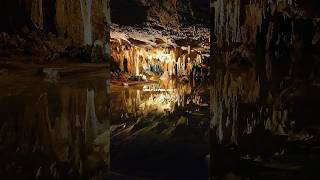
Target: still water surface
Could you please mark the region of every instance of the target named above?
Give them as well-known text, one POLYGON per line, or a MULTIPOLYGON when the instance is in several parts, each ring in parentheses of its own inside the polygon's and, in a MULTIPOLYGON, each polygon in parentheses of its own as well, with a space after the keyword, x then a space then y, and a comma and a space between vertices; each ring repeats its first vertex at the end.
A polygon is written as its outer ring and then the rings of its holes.
POLYGON ((84 74, 80 76, 69 77, 61 79, 48 79, 44 77, 30 75, 30 73, 18 73, 1 76, 0 92, 0 115, 1 119, 0 124, 0 177, 12 179, 13 178, 34 179, 38 178, 51 179, 72 179, 103 177, 107 177, 110 165, 110 122, 108 114, 108 106, 106 72, 96 72, 93 74, 84 74))

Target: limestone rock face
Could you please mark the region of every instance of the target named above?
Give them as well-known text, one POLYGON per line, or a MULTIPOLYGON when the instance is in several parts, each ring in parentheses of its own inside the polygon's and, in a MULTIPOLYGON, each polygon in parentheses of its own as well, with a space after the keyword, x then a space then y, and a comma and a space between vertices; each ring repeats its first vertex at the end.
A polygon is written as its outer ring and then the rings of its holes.
POLYGON ((46 0, 20 0, 18 1, 4 0, 3 5, 0 9, 3 26, 0 31, 4 31, 13 32, 18 30, 25 26, 35 29, 44 30, 47 32, 52 32, 57 33, 58 36, 62 38, 70 38, 74 45, 92 45, 97 40, 104 42, 107 42, 109 36, 108 25, 110 22, 110 15, 109 0, 101 0, 97 1, 89 0, 52 0, 54 1, 46 0))
MULTIPOLYGON (((218 165, 212 168, 213 173, 220 169, 232 169, 237 166, 242 167, 243 163, 233 164, 241 157, 251 163, 258 160, 264 163, 281 154, 279 159, 275 160, 276 164, 284 159, 291 164, 300 164, 297 156, 307 157, 309 151, 319 144, 319 134, 310 129, 318 129, 319 123, 318 107, 320 102, 319 89, 320 76, 319 71, 320 52, 318 39, 319 35, 319 17, 320 1, 312 0, 262 0, 256 1, 234 0, 211 0, 211 16, 212 20, 211 29, 211 76, 212 74, 210 103, 211 115, 211 141, 212 145, 211 162, 218 165), (302 146, 304 150, 297 154, 293 153, 302 146), (309 134, 317 140, 310 140, 306 138, 309 134), (230 147, 234 148, 231 153, 226 153, 230 147), (226 162, 232 162, 232 164, 225 165, 226 162)), ((258 178, 273 179, 263 170, 255 170, 254 175, 250 173, 250 179, 258 174, 264 174, 258 178)), ((307 176, 304 172, 298 170, 301 176, 307 176)), ((313 164, 306 160, 303 164, 313 164)), ((289 172, 286 176, 291 176, 289 172)))
POLYGON ((279 0, 273 1, 211 0, 212 23, 211 29, 212 33, 211 50, 213 79, 211 93, 211 112, 212 117, 211 126, 215 131, 217 142, 237 144, 243 137, 251 134, 261 128, 274 135, 287 135, 291 124, 298 122, 307 124, 315 122, 319 116, 317 112, 317 105, 320 101, 319 95, 314 93, 319 91, 318 85, 320 78, 318 63, 320 59, 318 40, 320 16, 319 12, 320 6, 319 1, 312 0, 306 1, 295 1, 279 0))
POLYGON ((36 27, 37 28, 42 29, 43 27, 43 15, 42 6, 43 8, 42 0, 33 0, 32 2, 31 13, 31 17, 32 21, 36 27))

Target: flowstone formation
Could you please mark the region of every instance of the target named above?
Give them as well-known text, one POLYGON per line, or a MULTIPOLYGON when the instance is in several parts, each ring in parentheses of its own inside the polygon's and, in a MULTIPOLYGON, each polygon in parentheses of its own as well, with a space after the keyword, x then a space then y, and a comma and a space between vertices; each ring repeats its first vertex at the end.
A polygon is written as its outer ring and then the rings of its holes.
MULTIPOLYGON (((211 120, 213 152, 218 153, 227 146, 233 146, 240 152, 237 156, 243 156, 251 160, 257 159, 269 160, 276 154, 282 154, 284 158, 288 158, 289 164, 300 160, 289 158, 293 151, 298 151, 306 144, 308 151, 314 148, 315 144, 319 143, 319 135, 317 105, 320 101, 319 90, 319 42, 319 13, 320 5, 318 1, 303 1, 271 0, 253 1, 231 0, 211 0, 212 33, 211 38, 211 57, 212 61, 211 68, 212 79, 211 98, 211 120), (292 149, 293 144, 298 147, 292 149)), ((302 167, 309 163, 312 167, 313 160, 308 158, 301 161, 302 167)), ((295 171, 305 172, 304 167, 295 171)), ((312 151, 313 159, 317 152, 312 151)), ((265 161, 259 165, 264 166, 265 161)))
POLYGON ((46 0, 29 0, 13 1, 5 0, 1 7, 1 19, 3 23, 0 29, 0 47, 3 52, 16 51, 23 56, 31 55, 32 56, 41 56, 42 59, 49 60, 67 57, 73 57, 86 56, 89 60, 91 55, 100 61, 105 61, 110 56, 109 43, 109 28, 111 21, 109 0, 98 1, 88 0, 80 0, 76 1, 66 0, 56 0, 52 1, 46 0))

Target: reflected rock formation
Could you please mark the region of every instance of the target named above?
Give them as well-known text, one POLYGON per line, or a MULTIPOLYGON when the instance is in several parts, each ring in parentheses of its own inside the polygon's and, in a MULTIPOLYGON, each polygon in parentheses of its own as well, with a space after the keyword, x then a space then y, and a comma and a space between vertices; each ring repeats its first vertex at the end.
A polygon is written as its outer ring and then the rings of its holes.
POLYGON ((111 87, 111 92, 112 110, 114 111, 111 112, 113 119, 118 119, 117 118, 121 113, 123 118, 143 118, 160 115, 161 116, 166 115, 173 114, 177 111, 188 108, 186 106, 201 106, 205 107, 209 106, 208 101, 204 95, 207 91, 207 87, 203 85, 193 85, 190 83, 180 83, 174 80, 170 80, 165 83, 155 84, 147 84, 135 87, 127 88, 115 87, 111 87))
POLYGON ((272 177, 314 178, 320 176, 307 173, 312 169, 317 169, 316 162, 320 153, 315 148, 320 141, 319 117, 318 108, 320 100, 319 87, 319 37, 319 15, 320 4, 316 1, 288 1, 284 0, 268 1, 211 0, 212 33, 211 38, 211 57, 212 61, 211 68, 211 130, 211 149, 212 177, 222 176, 229 177, 231 172, 234 177, 234 171, 241 170, 236 176, 267 179, 272 177), (311 155, 308 158, 301 158, 307 154, 311 155), (267 177, 261 174, 270 173, 267 177), (251 173, 250 169, 257 169, 251 173), (296 172, 299 176, 293 177, 296 172))
POLYGON ((209 96, 208 88, 206 85, 183 83, 172 80, 162 83, 151 83, 138 86, 124 87, 111 86, 110 98, 112 102, 111 107, 112 110, 111 115, 112 124, 111 129, 111 149, 112 171, 127 175, 131 179, 138 177, 153 179, 206 179, 208 170, 205 158, 208 152, 209 104, 208 106, 209 96), (191 171, 186 172, 186 169, 191 171))
POLYGON ((53 84, 49 83, 42 83, 35 85, 32 83, 20 87, 22 91, 14 94, 10 93, 0 97, 1 114, 2 120, 0 124, 1 129, 0 133, 1 149, 1 167, 0 176, 8 178, 22 178, 35 179, 39 178, 52 179, 86 179, 107 178, 110 165, 110 122, 108 116, 108 101, 104 81, 100 79, 100 83, 94 80, 95 86, 87 85, 84 80, 82 85, 76 85, 79 81, 74 82, 53 84))

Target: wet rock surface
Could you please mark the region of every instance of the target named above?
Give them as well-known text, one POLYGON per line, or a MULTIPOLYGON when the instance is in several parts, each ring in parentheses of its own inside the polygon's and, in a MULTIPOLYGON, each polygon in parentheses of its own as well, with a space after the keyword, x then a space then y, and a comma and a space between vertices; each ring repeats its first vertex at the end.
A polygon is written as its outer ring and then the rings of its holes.
POLYGON ((34 63, 50 63, 62 58, 70 58, 74 60, 82 59, 86 62, 105 62, 109 59, 110 53, 108 48, 109 38, 110 13, 109 0, 99 1, 86 0, 73 2, 62 0, 49 1, 43 0, 24 0, 17 2, 13 2, 5 0, 1 9, 2 25, 0 29, 0 59, 8 57, 13 61, 24 61, 34 63))
POLYGON ((311 172, 319 170, 316 162, 320 155, 317 149, 319 137, 317 132, 319 116, 317 112, 319 99, 318 87, 314 85, 318 78, 316 71, 319 51, 318 46, 313 43, 311 39, 316 39, 318 14, 314 7, 310 8, 311 4, 319 8, 314 1, 303 2, 284 1, 268 2, 264 1, 258 2, 236 1, 215 1, 211 3, 214 22, 212 26, 212 49, 211 56, 213 60, 212 67, 211 111, 212 120, 211 125, 212 130, 211 161, 213 165, 212 174, 213 179, 310 179, 318 179, 320 175, 311 172))

